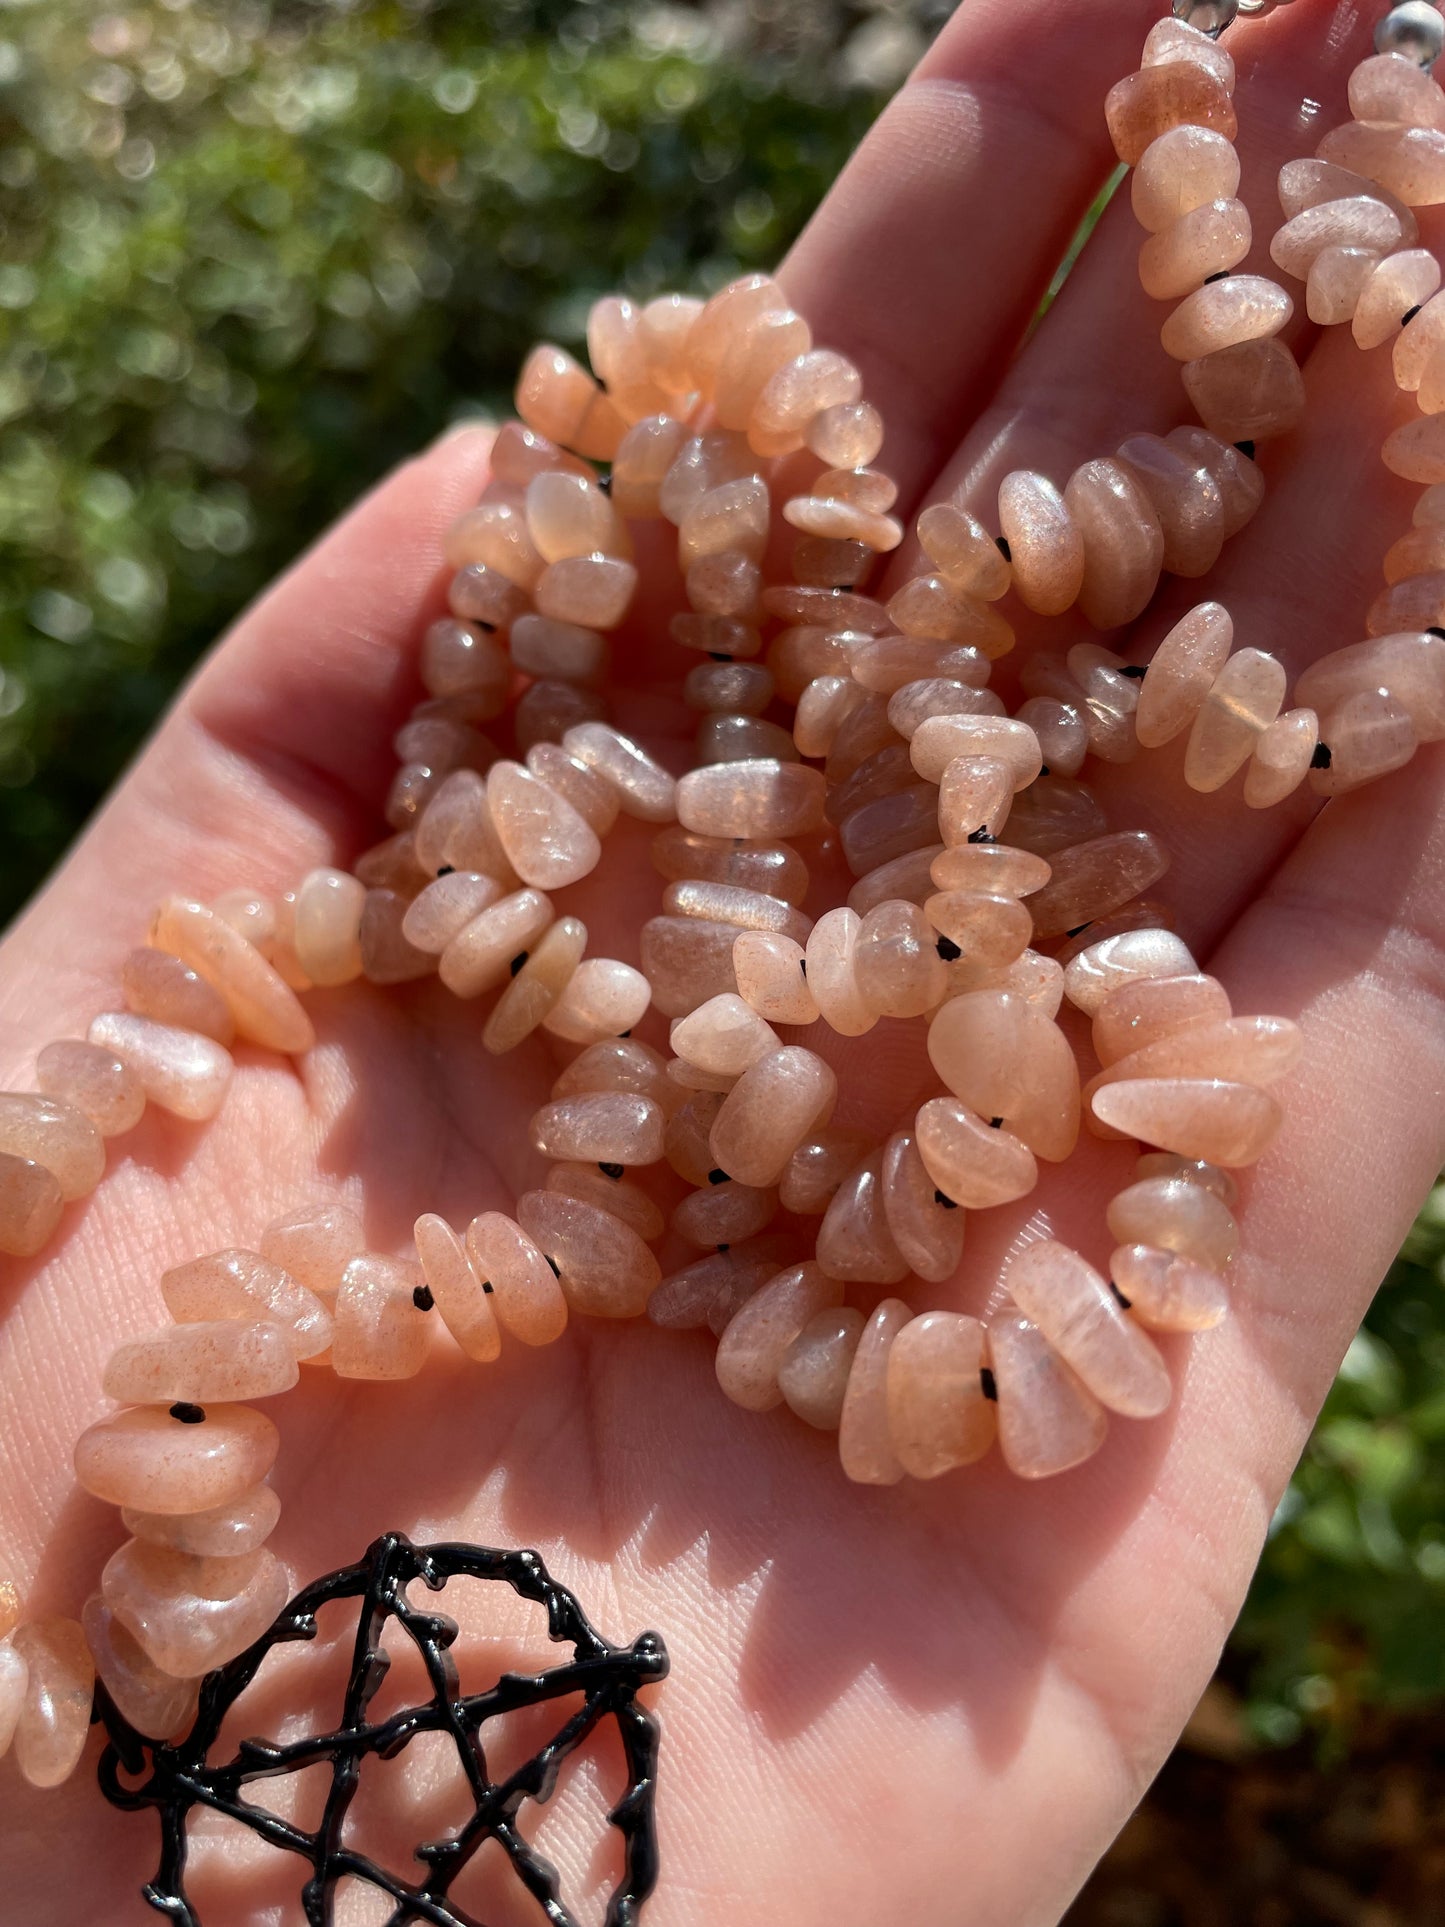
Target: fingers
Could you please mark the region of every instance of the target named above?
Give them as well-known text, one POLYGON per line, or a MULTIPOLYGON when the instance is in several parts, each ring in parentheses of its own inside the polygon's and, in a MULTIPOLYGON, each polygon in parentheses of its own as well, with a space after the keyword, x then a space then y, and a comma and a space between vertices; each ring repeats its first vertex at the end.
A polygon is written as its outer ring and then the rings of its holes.
POLYGON ((784 265, 782 279, 822 342, 856 359, 889 430, 884 460, 907 506, 945 461, 1017 346, 1069 241, 1113 163, 1100 106, 1110 84, 1136 64, 1143 36, 1158 13, 1157 0, 1116 0, 1071 17, 1046 0, 967 0, 853 158, 784 265))

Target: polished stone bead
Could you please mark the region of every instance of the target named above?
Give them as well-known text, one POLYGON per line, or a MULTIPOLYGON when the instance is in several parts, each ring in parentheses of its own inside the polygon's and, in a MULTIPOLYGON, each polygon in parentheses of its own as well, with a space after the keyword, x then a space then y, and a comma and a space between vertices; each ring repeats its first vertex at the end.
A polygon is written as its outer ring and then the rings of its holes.
POLYGON ((993 1126, 954 1097, 938 1097, 920 1106, 915 1122, 915 1138, 920 1158, 934 1186, 956 1205, 971 1210, 992 1208, 1030 1194, 1038 1182, 1038 1167, 1032 1150, 1008 1129, 993 1126))
POLYGON ((200 1558, 132 1539, 111 1556, 101 1575, 101 1597, 154 1666, 174 1679, 194 1679, 244 1652, 270 1625, 287 1601, 291 1585, 286 1569, 265 1546, 239 1557, 200 1558))
POLYGON ((421 1267, 414 1262, 365 1253, 351 1260, 343 1272, 335 1303, 331 1363, 338 1377, 345 1379, 394 1380, 412 1378, 422 1369, 431 1345, 431 1326, 415 1300, 427 1281, 421 1267))
POLYGON ((1284 1117, 1279 1102, 1268 1093, 1249 1084, 1210 1078, 1146 1078, 1108 1084, 1093 1092, 1092 1113, 1116 1131, 1179 1154, 1233 1167, 1255 1163, 1272 1142, 1284 1117))
POLYGON ((899 1462, 907 1475, 925 1480, 980 1459, 992 1445, 997 1430, 994 1404, 983 1395, 981 1372, 987 1357, 983 1326, 973 1317, 936 1310, 913 1319, 897 1333, 888 1359, 887 1399, 890 1440, 899 1462))
POLYGON ((834 1431, 839 1427, 849 1374, 864 1327, 864 1315, 853 1307, 828 1307, 815 1313, 788 1347, 777 1370, 777 1383, 790 1410, 816 1429, 834 1431))
POLYGON ((898 1336, 912 1318, 911 1309, 900 1299, 885 1298, 869 1318, 858 1344, 848 1378, 839 1422, 839 1455, 845 1475, 856 1483, 887 1485, 898 1483, 905 1471, 894 1448, 889 1419, 889 1384, 891 1355, 898 1336))
POLYGON ((24 1695, 15 1728, 14 1753, 21 1775, 31 1785, 45 1790, 64 1784, 77 1765, 87 1742, 92 1715, 94 1666, 79 1622, 48 1616, 22 1625, 14 1634, 11 1647, 25 1667, 24 1695))
POLYGON ((502 1329, 523 1344, 534 1346, 548 1345, 560 1337, 567 1324, 568 1304, 555 1271, 530 1237, 515 1221, 498 1212, 485 1212, 471 1219, 465 1238, 467 1256, 502 1329))
POLYGON ((516 1206, 518 1223, 543 1255, 555 1263, 561 1288, 572 1310, 591 1317, 624 1318, 640 1315, 662 1275, 655 1256, 630 1226, 590 1203, 555 1192, 534 1190, 521 1195, 516 1206))
POLYGON ((87 1492, 111 1504, 167 1514, 199 1513, 233 1501, 268 1474, 280 1445, 276 1427, 263 1414, 246 1406, 207 1407, 202 1420, 194 1423, 150 1406, 128 1409, 92 1425, 77 1441, 74 1458, 77 1480, 87 1492))
POLYGON ((1008 1265, 1006 1285, 1019 1310, 1032 1321, 1096 1399, 1109 1409, 1132 1418, 1155 1417, 1167 1407, 1173 1394, 1168 1371, 1152 1342, 1127 1316, 1105 1279, 1071 1248, 1051 1239, 1027 1244, 1008 1265))

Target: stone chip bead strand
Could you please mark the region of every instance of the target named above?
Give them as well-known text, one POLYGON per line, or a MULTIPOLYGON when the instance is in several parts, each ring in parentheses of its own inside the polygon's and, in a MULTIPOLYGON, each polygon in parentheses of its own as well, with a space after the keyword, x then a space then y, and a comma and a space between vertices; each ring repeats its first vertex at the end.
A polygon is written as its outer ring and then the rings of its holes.
POLYGON ((1234 62, 1212 33, 1175 16, 1156 23, 1147 36, 1141 69, 1112 88, 1105 106, 1108 126, 1120 162, 1135 170, 1131 190, 1134 213, 1150 236, 1141 251, 1139 269, 1144 291, 1153 298, 1178 302, 1160 330, 1162 346, 1180 364, 1185 390, 1205 427, 1225 443, 1248 444, 1290 432, 1301 420, 1305 396, 1298 363, 1279 335, 1292 318, 1295 304, 1283 288, 1265 276, 1232 272, 1249 252, 1252 237, 1250 218, 1237 193, 1241 171, 1235 151, 1234 62))

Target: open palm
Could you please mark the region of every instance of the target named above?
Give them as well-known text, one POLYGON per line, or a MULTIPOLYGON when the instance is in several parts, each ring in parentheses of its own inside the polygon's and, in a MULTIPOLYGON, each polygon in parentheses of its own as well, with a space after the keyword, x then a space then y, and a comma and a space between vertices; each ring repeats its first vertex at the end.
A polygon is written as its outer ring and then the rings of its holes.
MULTIPOLYGON (((1445 1152, 1445 824, 1435 755, 1311 819, 1311 798, 1261 815, 1185 790, 1173 749, 1096 782, 1114 826, 1155 829, 1175 856, 1161 894, 1241 1009, 1288 1013, 1308 1036, 1279 1145, 1249 1183, 1232 1321, 1172 1354, 1179 1397, 1161 1421, 1116 1427, 1096 1459, 1056 1482, 1022 1486, 994 1458, 928 1486, 850 1487, 830 1442, 780 1412, 757 1418, 725 1404, 698 1336, 577 1320, 559 1345, 476 1368, 442 1347, 421 1379, 379 1388, 312 1375, 281 1406, 279 1551, 302 1580, 352 1558, 381 1529, 536 1547, 617 1639, 655 1624, 670 1644, 657 1927, 723 1923, 1023 1927, 1055 1921, 1178 1734, 1237 1611, 1272 1509, 1351 1332, 1445 1152)), ((966 481, 983 505, 1008 467, 1052 473, 1182 417, 1176 370, 1156 344, 1160 314, 1137 292, 1128 206, 1113 208, 1039 332, 1016 352, 1042 289, 1109 164, 1099 109, 1107 85, 1132 67, 1159 0, 1062 11, 1041 0, 969 0, 840 182, 783 273, 818 339, 855 357, 890 426, 884 458, 911 506, 966 481)), ((361 1209, 374 1250, 404 1248, 417 1212, 505 1209, 536 1172, 525 1129, 557 1066, 540 1040, 498 1061, 481 1049, 479 1012, 431 984, 315 994, 318 1048, 297 1066, 244 1050, 223 1114, 205 1131, 150 1113, 43 1261, 18 1272, 0 1307, 0 1571, 17 1575, 30 1611, 76 1611, 118 1535, 116 1518, 73 1487, 70 1447, 100 1410, 100 1367, 117 1340, 160 1322, 159 1271, 201 1251, 249 1241, 286 1208, 342 1195, 361 1209)), ((23 1089, 38 1047, 114 1003, 119 963, 162 894, 288 888, 305 869, 376 840, 394 730, 416 695, 415 643, 442 600, 441 533, 485 481, 488 436, 456 434, 384 483, 221 643, 90 834, 0 951, 0 1075, 23 1089)), ((1409 523, 1409 495, 1377 465, 1379 440, 1413 405, 1395 395, 1385 351, 1362 357, 1344 332, 1306 343, 1307 424, 1265 457, 1270 495, 1211 583, 1242 635, 1290 667, 1358 638, 1385 546, 1409 523)), ((34 1794, 6 1768, 0 1862, 8 1909, 34 1927, 142 1921, 151 1829, 105 1812, 85 1771, 60 1794, 34 1794)), ((1273 230, 1273 173, 1337 115, 1367 31, 1350 6, 1308 0, 1235 36, 1242 151, 1259 255, 1273 230)), ((1088 1141, 1022 1205, 971 1219, 960 1279, 912 1302, 979 1310, 1021 1225, 1047 1225, 1099 1255, 1103 1199, 1129 1166, 1123 1147, 1088 1141)), ((934 1089, 918 1028, 884 1022, 861 1044, 807 1034, 840 1068, 840 1119, 882 1135, 934 1089)), ((642 613, 618 648, 617 720, 681 769, 691 728, 678 691, 686 663, 642 613)), ((643 827, 622 820, 596 876, 563 898, 589 924, 591 952, 630 959, 659 894, 643 827)), ((204 1869, 205 1919, 221 1927, 298 1920, 298 1870, 204 1869)), ((573 1893, 604 1890, 597 1795, 551 1817, 542 1835, 573 1893)), ((1141 661, 1191 597, 1175 583, 1119 647, 1141 661)), ((499 1927, 530 1917, 521 1901, 481 1884, 472 1904, 499 1927)), ((1020 644, 1079 640, 1077 621, 1022 618, 1020 644)), ((839 877, 818 860, 814 913, 839 898, 839 877)), ((391 1802, 401 1820, 425 1799, 414 1786, 391 1802)))

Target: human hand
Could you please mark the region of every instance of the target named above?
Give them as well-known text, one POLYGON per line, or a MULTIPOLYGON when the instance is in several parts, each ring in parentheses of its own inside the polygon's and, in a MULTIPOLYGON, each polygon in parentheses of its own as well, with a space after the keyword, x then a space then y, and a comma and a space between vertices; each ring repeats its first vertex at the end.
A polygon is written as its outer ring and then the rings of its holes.
MULTIPOLYGON (((1297 1017, 1308 1039, 1279 1144, 1248 1182, 1231 1321, 1199 1344, 1168 1347, 1180 1393, 1164 1419, 1116 1426, 1098 1457, 1056 1482, 1022 1487, 994 1458, 928 1486, 850 1487, 827 1437, 727 1406, 696 1337, 576 1321, 559 1345, 480 1368, 440 1352, 421 1379, 383 1388, 307 1376, 281 1406, 279 1552, 302 1580, 352 1558, 381 1529, 537 1547, 615 1638, 656 1624, 668 1639, 657 1927, 741 1920, 1029 1927, 1055 1921, 1173 1743, 1235 1617, 1272 1510, 1347 1341, 1443 1156, 1445 840, 1436 754, 1312 817, 1310 796, 1260 816, 1184 788, 1173 748, 1090 778, 1117 826, 1153 828, 1175 858, 1160 893, 1239 1007, 1297 1017)), ((856 358, 890 428, 883 459, 912 507, 970 477, 982 502, 1008 467, 1063 472, 1130 433, 1180 419, 1177 373, 1156 344, 1161 311, 1138 293, 1128 206, 1114 208, 1028 349, 1009 359, 1058 257, 1110 163, 1099 108, 1108 85, 1133 67, 1158 0, 1063 16, 1038 0, 970 0, 856 158, 783 272, 818 339, 856 358)), ((119 1533, 114 1514, 76 1493, 70 1464, 114 1344, 159 1322, 162 1267, 255 1235, 287 1207, 336 1195, 359 1205, 375 1250, 403 1247, 416 1213, 507 1209, 532 1170, 525 1129, 556 1068, 539 1038, 499 1061, 482 1051, 478 1013, 430 982, 395 992, 358 985, 309 998, 322 1041, 296 1066, 244 1049, 224 1112, 204 1131, 150 1112, 43 1260, 15 1271, 0 1323, 0 1560, 34 1611, 77 1611, 119 1533)), ((0 951, 0 1048, 6 1085, 23 1088, 45 1040, 83 1033, 161 895, 288 887, 309 867, 373 842, 422 627, 442 607, 441 534, 486 478, 486 433, 455 435, 383 484, 221 643, 93 829, 0 951)), ((1340 330, 1309 352, 1306 425, 1264 454, 1268 500, 1210 582, 1243 639, 1278 652, 1291 670, 1358 637, 1385 546, 1408 521, 1408 494, 1376 462, 1384 432, 1414 406, 1340 330)), ((104 1810, 84 1768, 61 1793, 33 1793, 7 1767, 0 1878, 31 1927, 147 1918, 136 1891, 152 1867, 152 1831, 104 1810)), ((1273 173, 1336 114, 1368 29, 1350 13, 1308 0, 1238 36, 1240 140, 1260 256, 1276 219, 1273 173)), ((1022 1204, 971 1219, 961 1277, 932 1300, 977 1311, 1024 1223, 1098 1250, 1104 1200, 1129 1168, 1125 1150, 1089 1139, 1022 1204)), ((840 1070, 840 1118, 882 1135, 934 1088, 919 1028, 883 1023, 861 1044, 808 1033, 840 1070)), ((680 769, 689 753, 679 658, 642 609, 618 649, 617 721, 680 769)), ((621 821, 596 874, 567 894, 597 952, 631 958, 659 893, 643 827, 621 821)), ((297 1862, 206 1853, 194 1889, 210 1927, 296 1919, 297 1862)), ((602 1797, 561 1795, 537 1833, 573 1893, 601 1893, 613 1867, 594 1847, 602 1797)), ((392 1771, 372 1816, 410 1842, 449 1811, 445 1785, 392 1771)), ((1193 596, 1175 583, 1117 647, 1141 661, 1193 596)), ((471 1904, 496 1927, 533 1918, 481 1862, 471 1904)), ((319 1671, 300 1653, 284 1670, 287 1709, 305 1712, 319 1671)), ((495 1651, 535 1654, 531 1630, 507 1620, 495 1651)), ((1020 656, 1044 628, 1077 640, 1073 620, 1020 623, 1020 656)), ((839 900, 839 876, 817 863, 818 904, 839 900)))

